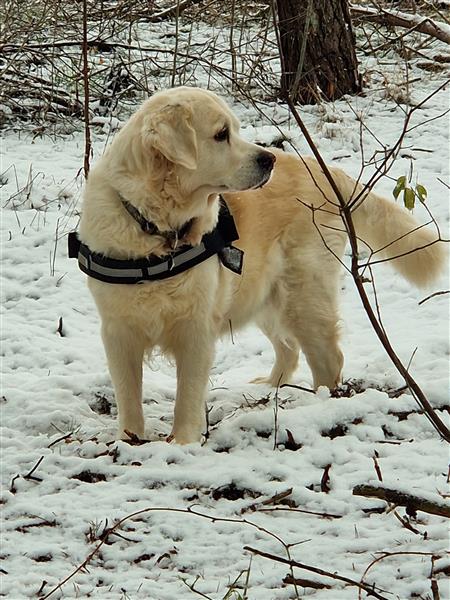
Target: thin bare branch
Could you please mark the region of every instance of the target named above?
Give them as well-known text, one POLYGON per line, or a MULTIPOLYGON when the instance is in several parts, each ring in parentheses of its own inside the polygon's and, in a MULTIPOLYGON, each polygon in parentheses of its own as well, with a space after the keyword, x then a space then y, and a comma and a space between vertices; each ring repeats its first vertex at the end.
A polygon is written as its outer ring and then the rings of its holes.
POLYGON ((446 290, 444 291, 440 291, 433 293, 430 295, 421 300, 418 304, 419 305, 421 305, 432 298, 441 295, 445 295, 450 293, 450 290, 446 290))
MULTIPOLYGON (((196 516, 208 520, 212 523, 232 523, 240 525, 248 525, 271 537, 280 543, 286 552, 289 561, 291 560, 290 551, 291 544, 285 543, 278 535, 259 525, 246 519, 220 517, 203 513, 190 508, 184 509, 180 509, 165 507, 148 507, 127 515, 119 520, 110 527, 105 526, 102 532, 100 541, 96 546, 80 564, 75 569, 48 592, 41 600, 46 600, 60 589, 69 581, 80 572, 84 570, 92 560, 98 553, 104 544, 108 542, 110 536, 116 533, 122 526, 126 522, 142 515, 156 512, 171 513, 196 516)), ((291 567, 291 575, 293 578, 293 571, 291 567)))

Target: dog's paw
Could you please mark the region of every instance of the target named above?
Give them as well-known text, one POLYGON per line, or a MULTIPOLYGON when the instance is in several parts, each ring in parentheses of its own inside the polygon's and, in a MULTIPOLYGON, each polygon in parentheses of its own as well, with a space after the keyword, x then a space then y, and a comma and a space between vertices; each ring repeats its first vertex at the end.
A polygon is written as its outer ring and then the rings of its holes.
POLYGON ((269 383, 270 378, 268 377, 258 377, 254 379, 249 381, 250 384, 265 384, 269 383))
POLYGON ((173 432, 166 438, 166 442, 174 444, 183 445, 195 443, 201 443, 203 440, 203 434, 192 431, 181 431, 173 432))

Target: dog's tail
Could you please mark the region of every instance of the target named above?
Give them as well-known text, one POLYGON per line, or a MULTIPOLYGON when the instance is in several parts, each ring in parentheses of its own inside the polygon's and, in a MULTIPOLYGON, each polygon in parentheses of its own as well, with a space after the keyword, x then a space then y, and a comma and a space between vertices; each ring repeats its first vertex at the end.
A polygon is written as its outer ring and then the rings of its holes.
POLYGON ((444 242, 440 241, 436 226, 423 226, 405 209, 395 202, 387 199, 373 192, 366 192, 363 187, 341 171, 337 182, 347 202, 361 194, 361 198, 356 203, 352 215, 357 237, 366 243, 375 254, 371 256, 371 261, 382 260, 389 260, 393 267, 409 281, 419 287, 427 286, 434 281, 442 271, 446 263, 447 254, 444 242))

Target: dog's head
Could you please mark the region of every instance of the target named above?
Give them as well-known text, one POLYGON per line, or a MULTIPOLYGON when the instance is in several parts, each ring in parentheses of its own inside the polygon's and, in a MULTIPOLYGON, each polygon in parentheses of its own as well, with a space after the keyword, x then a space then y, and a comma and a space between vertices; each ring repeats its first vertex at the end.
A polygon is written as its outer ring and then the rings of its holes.
POLYGON ((245 141, 239 134, 239 122, 223 100, 213 93, 197 88, 180 87, 157 93, 141 107, 141 128, 142 152, 158 152, 169 161, 183 191, 189 193, 203 189, 206 193, 241 191, 264 185, 270 177, 276 156, 254 144, 245 141))

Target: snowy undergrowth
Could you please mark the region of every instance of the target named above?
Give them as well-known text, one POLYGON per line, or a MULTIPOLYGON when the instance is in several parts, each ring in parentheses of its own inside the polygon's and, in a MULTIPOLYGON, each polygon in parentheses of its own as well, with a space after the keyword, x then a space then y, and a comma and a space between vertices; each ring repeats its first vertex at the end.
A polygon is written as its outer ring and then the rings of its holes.
MULTIPOLYGON (((296 585, 288 580, 289 566, 244 551, 244 545, 287 558, 286 544, 294 560, 376 586, 378 593, 390 599, 431 598, 432 563, 442 599, 446 597, 447 533, 446 519, 421 512, 409 517, 402 506, 390 512, 383 501, 353 496, 354 485, 375 482, 442 502, 448 479, 448 450, 408 394, 388 394, 404 385, 373 334, 348 274, 342 276, 342 342, 345 358, 344 378, 360 379, 357 394, 334 399, 325 388, 314 394, 291 388, 275 391, 247 382, 270 371, 273 355, 268 341, 252 327, 219 342, 209 390, 209 438, 206 445, 182 447, 167 444, 176 385, 174 367, 159 357, 145 370, 144 403, 147 443, 137 447, 114 441, 115 417, 113 394, 100 339, 98 318, 81 271, 66 256, 66 234, 77 224, 84 145, 81 133, 53 141, 5 133, 3 141, 2 209, 3 459, 2 478, 3 548, 3 595, 14 600, 47 595, 103 542, 88 564, 50 597, 167 600, 194 598, 276 600, 308 597, 331 600, 358 598, 358 587, 295 568, 296 585), (105 535, 118 520, 145 508, 112 533, 105 535)), ((436 296, 419 305, 424 296, 449 288, 446 275, 430 290, 416 291, 384 264, 374 270, 384 324, 399 355, 411 369, 442 418, 448 417, 448 295, 436 296)), ((383 144, 393 144, 402 130, 404 110, 376 90, 365 97, 341 101, 328 108, 304 108, 303 114, 326 160, 357 177, 362 161, 358 115, 383 144)), ((397 177, 413 170, 428 192, 428 205, 446 235, 448 231, 448 125, 444 115, 449 92, 444 90, 427 101, 414 117, 414 124, 424 124, 408 133, 390 179, 384 177, 376 189, 390 196, 397 177)), ((247 106, 235 105, 246 137, 270 143, 280 132, 247 106)), ((302 152, 310 152, 282 108, 270 104, 265 110, 302 152)), ((440 82, 428 78, 413 89, 417 101, 427 96, 440 82)), ((302 361, 292 383, 311 387, 310 372, 302 361)), ((381 149, 374 136, 364 134, 364 159, 381 149)), ((108 136, 99 129, 94 136, 95 155, 102 153, 108 136)), ((426 220, 426 211, 418 205, 417 217, 426 220)))

